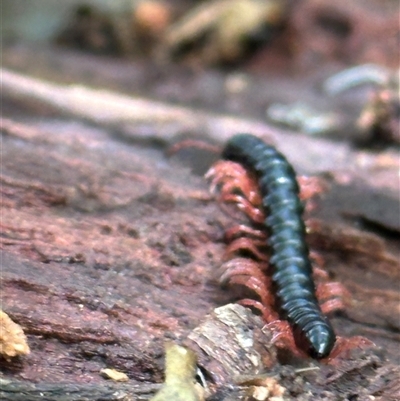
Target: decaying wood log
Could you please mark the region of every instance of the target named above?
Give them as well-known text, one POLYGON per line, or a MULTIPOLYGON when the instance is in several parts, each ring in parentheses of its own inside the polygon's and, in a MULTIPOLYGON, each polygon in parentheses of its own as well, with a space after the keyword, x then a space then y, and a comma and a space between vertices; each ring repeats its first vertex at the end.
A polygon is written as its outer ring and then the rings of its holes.
MULTIPOLYGON (((1 234, 0 238, 2 273, 1 292, 4 311, 25 330, 31 350, 30 355, 1 363, 1 395, 4 399, 25 400, 44 399, 73 400, 96 399, 112 400, 149 399, 157 387, 148 383, 162 383, 164 339, 190 343, 197 353, 213 392, 207 400, 234 400, 245 397, 250 387, 262 382, 263 368, 269 367, 266 374, 287 390, 283 399, 310 400, 327 399, 400 400, 397 363, 399 358, 398 287, 399 272, 398 249, 400 226, 398 219, 398 151, 388 150, 379 154, 356 150, 343 143, 286 134, 261 122, 195 112, 189 109, 90 89, 66 87, 2 70, 4 116, 0 125, 2 137, 2 168, 0 177, 2 204, 1 234), (339 335, 363 335, 376 343, 376 348, 356 353, 337 366, 325 366, 309 360, 292 362, 285 367, 268 343, 268 335, 261 332, 259 319, 245 310, 240 326, 253 333, 254 352, 264 350, 259 369, 251 373, 252 377, 235 383, 232 371, 225 368, 245 351, 251 353, 245 346, 231 347, 233 358, 219 358, 211 351, 226 352, 228 347, 214 348, 218 341, 210 340, 207 354, 204 339, 205 327, 221 325, 220 307, 232 301, 230 294, 220 289, 215 272, 220 264, 224 248, 224 229, 233 223, 210 197, 205 181, 179 160, 183 153, 168 159, 162 146, 175 143, 183 129, 198 137, 205 134, 219 144, 238 130, 251 131, 276 144, 301 172, 317 173, 326 172, 332 188, 321 201, 310 234, 310 242, 325 258, 328 272, 352 291, 353 304, 347 313, 331 319, 339 335), (99 372, 106 367, 126 372, 130 383, 107 385, 99 372), (219 381, 211 376, 217 363, 222 364, 215 372, 221 372, 219 381)), ((221 326, 228 339, 229 325, 221 326)), ((194 159, 201 159, 203 154, 194 152, 194 159)))
POLYGON ((93 401, 97 400, 112 401, 141 401, 148 400, 151 395, 159 388, 159 385, 149 384, 141 384, 136 386, 128 385, 98 384, 94 385, 90 384, 84 385, 80 385, 68 383, 50 384, 43 383, 37 384, 1 379, 0 384, 0 395, 2 400, 7 401, 21 401, 28 400, 35 401, 39 400, 50 401, 80 401, 89 400, 93 401))

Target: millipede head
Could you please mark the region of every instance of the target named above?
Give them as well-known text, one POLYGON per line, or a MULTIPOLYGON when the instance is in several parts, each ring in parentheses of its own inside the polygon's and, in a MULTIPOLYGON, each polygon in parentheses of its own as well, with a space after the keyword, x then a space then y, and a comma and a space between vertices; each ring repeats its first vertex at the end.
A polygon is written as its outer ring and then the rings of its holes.
POLYGON ((321 325, 316 325, 309 331, 305 334, 306 338, 309 348, 309 355, 316 359, 321 359, 327 357, 330 353, 334 347, 336 338, 333 332, 329 326, 321 325))

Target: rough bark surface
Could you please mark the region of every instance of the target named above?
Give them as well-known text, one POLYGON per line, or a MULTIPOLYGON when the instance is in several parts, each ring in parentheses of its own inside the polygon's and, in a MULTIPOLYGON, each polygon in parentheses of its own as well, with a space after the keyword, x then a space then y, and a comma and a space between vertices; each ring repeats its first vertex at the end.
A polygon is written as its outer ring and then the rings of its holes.
MULTIPOLYGON (((345 143, 288 134, 262 123, 205 113, 188 124, 187 118, 196 114, 191 110, 157 103, 157 113, 151 100, 143 102, 148 114, 144 120, 134 114, 128 121, 108 120, 106 102, 98 102, 100 93, 88 90, 85 95, 92 114, 85 115, 84 104, 80 113, 52 101, 66 88, 27 77, 32 93, 22 92, 4 74, 1 177, 1 287, 2 307, 13 320, 22 326, 28 337, 31 355, 10 361, 1 360, 1 398, 7 400, 61 399, 147 400, 157 387, 147 384, 163 381, 163 339, 187 340, 200 331, 215 308, 227 304, 231 295, 220 288, 215 273, 224 252, 223 230, 233 224, 232 218, 224 214, 210 195, 201 174, 216 156, 200 150, 183 150, 173 157, 167 157, 164 151, 186 131, 193 137, 205 136, 220 145, 237 130, 252 130, 282 150, 301 173, 324 174, 331 186, 314 213, 309 243, 325 257, 327 271, 351 291, 353 303, 346 313, 331 319, 337 331, 342 336, 361 335, 375 342, 376 348, 358 351, 333 366, 325 366, 312 361, 275 362, 274 349, 269 373, 286 389, 286 399, 309 400, 368 400, 400 400, 399 367, 400 354, 399 287, 399 155, 397 150, 371 151, 358 150, 345 143), (130 383, 108 385, 98 372, 107 366, 128 373, 130 383), (52 90, 47 98, 39 98, 35 84, 43 84, 52 90), (318 368, 305 374, 300 369, 311 365, 318 368)), ((245 388, 229 386, 229 374, 224 373, 219 385, 216 380, 209 400, 236 400, 245 397, 245 388)), ((266 335, 254 335, 255 349, 263 349, 266 335)), ((203 354, 204 370, 212 370, 203 354)), ((249 317, 249 325, 256 331, 257 324, 249 317)), ((211 350, 207 358, 218 360, 211 350)), ((198 353, 205 352, 200 343, 198 353)))

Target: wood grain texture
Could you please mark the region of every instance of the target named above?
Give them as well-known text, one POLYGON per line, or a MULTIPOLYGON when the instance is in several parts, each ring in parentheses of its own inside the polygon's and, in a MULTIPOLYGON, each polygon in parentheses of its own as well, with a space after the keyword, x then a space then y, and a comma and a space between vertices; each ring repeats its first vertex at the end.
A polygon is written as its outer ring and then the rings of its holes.
MULTIPOLYGON (((52 95, 47 105, 25 94, 15 97, 8 88, 3 94, 1 195, 2 199, 1 237, 2 275, 1 290, 3 309, 25 330, 31 350, 30 356, 1 363, 1 377, 9 381, 2 388, 5 399, 32 400, 34 392, 48 390, 48 399, 62 399, 60 393, 70 390, 61 383, 71 383, 78 389, 76 399, 85 399, 95 386, 99 399, 116 399, 100 374, 102 368, 113 368, 128 373, 130 383, 110 386, 121 391, 145 387, 144 382, 161 383, 163 378, 163 339, 185 340, 214 309, 232 300, 230 294, 219 288, 215 275, 224 250, 223 231, 231 222, 207 193, 207 185, 200 176, 192 173, 190 164, 180 163, 180 156, 165 158, 163 145, 170 145, 177 139, 170 125, 154 124, 144 131, 142 122, 132 124, 124 132, 124 124, 110 125, 101 123, 102 108, 97 121, 73 113, 63 114, 60 108, 51 107, 52 95)), ((331 320, 339 335, 363 335, 378 344, 376 349, 352 357, 337 367, 323 367, 309 375, 296 373, 297 365, 287 368, 278 363, 274 369, 281 385, 298 400, 322 399, 324 392, 333 400, 359 393, 385 400, 398 395, 399 328, 398 323, 399 232, 398 213, 398 151, 389 150, 378 153, 356 150, 345 144, 284 133, 261 122, 249 122, 245 119, 219 119, 204 112, 202 120, 195 120, 189 131, 195 138, 204 134, 204 121, 209 122, 207 135, 219 144, 238 129, 246 127, 274 143, 301 172, 326 172, 332 186, 315 213, 316 222, 309 234, 311 245, 322 253, 331 276, 351 289, 354 303, 347 313, 331 320)), ((214 400, 233 399, 243 390, 214 385, 214 400)), ((137 399, 150 399, 154 392, 148 391, 137 399)), ((86 91, 88 103, 98 92, 86 91)), ((310 361, 297 361, 302 367, 310 361)), ((204 157, 197 152, 192 159, 204 157)), ((164 113, 172 111, 166 104, 164 113)))

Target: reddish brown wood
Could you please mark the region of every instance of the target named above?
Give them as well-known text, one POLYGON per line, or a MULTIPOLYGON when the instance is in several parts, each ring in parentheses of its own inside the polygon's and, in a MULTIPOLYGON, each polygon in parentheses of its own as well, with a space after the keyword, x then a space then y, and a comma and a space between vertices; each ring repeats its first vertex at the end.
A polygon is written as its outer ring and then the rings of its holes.
MULTIPOLYGON (((26 332, 31 350, 30 356, 0 364, 2 375, 30 401, 33 393, 18 386, 36 382, 38 391, 65 382, 101 388, 105 380, 99 371, 107 366, 129 374, 131 389, 145 381, 161 382, 163 375, 163 338, 186 339, 214 309, 231 301, 233 296, 219 287, 216 274, 225 252, 224 231, 233 222, 209 196, 206 182, 174 157, 166 158, 158 143, 172 144, 187 125, 165 107, 165 114, 175 118, 176 128, 157 120, 149 131, 141 120, 112 126, 92 125, 70 114, 68 119, 50 105, 5 94, 3 101, 2 140, 1 201, 1 292, 3 308, 26 332)), ((300 172, 317 173, 325 170, 331 187, 312 214, 315 219, 309 234, 310 243, 319 250, 330 276, 351 290, 352 304, 346 314, 332 319, 336 329, 342 336, 362 335, 375 342, 378 348, 365 354, 357 354, 335 367, 322 367, 310 374, 297 373, 293 360, 288 368, 277 363, 274 368, 280 383, 298 400, 317 399, 324 393, 333 401, 338 394, 372 396, 383 401, 396 396, 397 387, 400 333, 398 317, 399 290, 398 151, 367 152, 354 149, 346 144, 284 133, 265 124, 221 117, 204 113, 188 132, 194 136, 204 132, 204 121, 210 121, 206 131, 218 143, 241 127, 252 128, 282 150, 300 172)), ((222 383, 215 391, 235 397, 227 390, 222 383)), ((255 336, 255 344, 265 348, 265 338, 255 336)), ((295 362, 308 366, 308 360, 295 362)), ((106 110, 99 109, 98 119, 106 110)), ((234 379, 224 376, 222 382, 234 379)))

